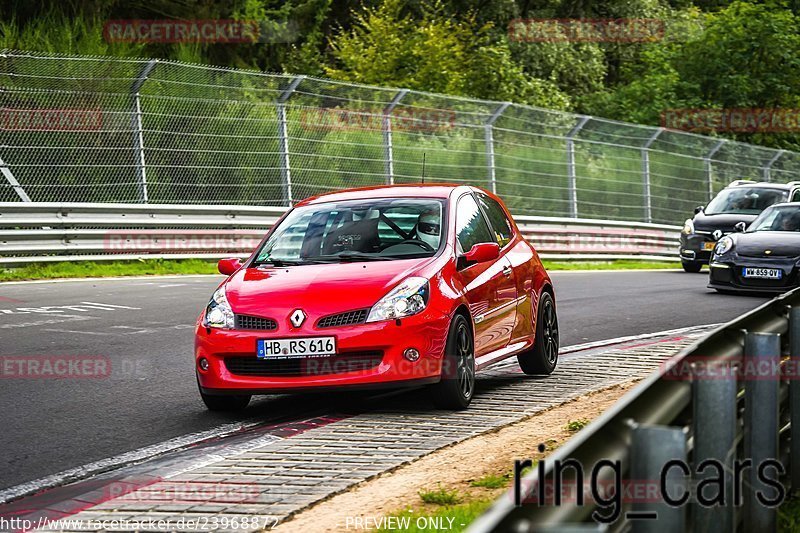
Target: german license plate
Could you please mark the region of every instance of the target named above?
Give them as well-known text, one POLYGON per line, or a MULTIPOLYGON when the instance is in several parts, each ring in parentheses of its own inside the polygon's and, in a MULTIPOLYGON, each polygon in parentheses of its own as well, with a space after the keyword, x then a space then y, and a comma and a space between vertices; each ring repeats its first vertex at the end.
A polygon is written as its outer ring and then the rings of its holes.
POLYGON ((703 248, 707 251, 713 250, 716 244, 716 242, 704 242, 703 248))
POLYGON ((336 338, 331 336, 326 337, 311 337, 291 338, 258 340, 257 345, 257 358, 262 359, 279 359, 302 358, 328 357, 336 354, 336 338))
POLYGON ((781 269, 763 268, 756 268, 745 267, 743 270, 743 278, 750 278, 773 279, 778 280, 782 278, 783 271, 781 269))

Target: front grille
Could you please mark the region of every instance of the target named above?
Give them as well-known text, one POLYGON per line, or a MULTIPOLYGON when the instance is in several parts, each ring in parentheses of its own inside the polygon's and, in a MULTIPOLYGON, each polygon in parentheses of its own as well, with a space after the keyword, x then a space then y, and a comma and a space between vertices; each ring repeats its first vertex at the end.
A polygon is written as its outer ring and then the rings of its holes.
POLYGON ((361 309, 322 317, 317 324, 317 328, 325 328, 345 326, 350 325, 363 323, 367 320, 368 309, 361 309))
POLYGON ((322 358, 266 359, 259 359, 255 357, 244 357, 238 356, 225 358, 225 366, 230 373, 237 375, 262 376, 302 376, 336 374, 369 370, 378 366, 383 358, 383 351, 363 351, 344 353, 334 356, 322 358))
POLYGON ((235 329, 240 330, 273 330, 277 329, 277 323, 274 319, 245 315, 236 314, 235 317, 235 329))

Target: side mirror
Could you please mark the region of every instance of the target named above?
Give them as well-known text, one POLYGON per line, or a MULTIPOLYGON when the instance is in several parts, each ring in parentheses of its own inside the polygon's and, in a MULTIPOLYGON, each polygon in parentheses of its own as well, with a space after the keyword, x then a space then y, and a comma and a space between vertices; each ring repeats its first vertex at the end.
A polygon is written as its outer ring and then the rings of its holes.
POLYGON ((694 213, 695 215, 705 211, 703 206, 698 206, 694 209, 694 213))
POLYGON ((488 262, 497 259, 499 256, 500 248, 497 243, 477 243, 463 256, 467 264, 474 263, 488 262))
POLYGON ((238 270, 242 265, 242 261, 238 258, 227 258, 225 259, 221 259, 218 263, 218 271, 222 274, 228 276, 232 274, 238 270))
POLYGON ((745 232, 747 225, 745 222, 741 221, 735 224, 733 228, 735 232, 745 232))

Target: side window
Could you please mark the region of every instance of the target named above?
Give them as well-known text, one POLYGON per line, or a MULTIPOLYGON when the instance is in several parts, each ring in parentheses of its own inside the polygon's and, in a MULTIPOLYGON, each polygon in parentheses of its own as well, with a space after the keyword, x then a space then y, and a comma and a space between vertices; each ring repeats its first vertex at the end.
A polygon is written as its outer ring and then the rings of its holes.
POLYGON ((800 201, 800 189, 796 189, 792 194, 790 201, 791 202, 796 202, 800 201))
POLYGON ((475 200, 472 195, 464 195, 458 202, 456 217, 456 226, 457 238, 463 251, 467 252, 476 244, 486 242, 496 242, 475 200))
POLYGON ((486 214, 496 234, 496 240, 501 248, 508 244, 512 238, 513 234, 512 226, 503 209, 497 201, 485 195, 478 195, 478 199, 486 214))

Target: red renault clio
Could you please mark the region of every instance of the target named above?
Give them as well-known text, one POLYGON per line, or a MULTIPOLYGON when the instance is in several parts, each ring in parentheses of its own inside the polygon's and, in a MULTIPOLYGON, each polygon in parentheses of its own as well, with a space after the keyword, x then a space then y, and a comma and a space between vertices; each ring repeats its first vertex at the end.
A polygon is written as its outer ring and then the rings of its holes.
POLYGON ((552 282, 533 248, 522 236, 500 200, 486 191, 466 186, 438 185, 404 185, 349 190, 313 197, 298 204, 278 221, 248 260, 228 259, 219 262, 219 271, 229 277, 219 286, 197 322, 195 350, 196 372, 202 398, 209 410, 244 409, 252 395, 334 389, 427 385, 436 406, 451 409, 466 409, 474 394, 476 370, 514 355, 526 374, 551 374, 558 360, 559 334, 552 282))

